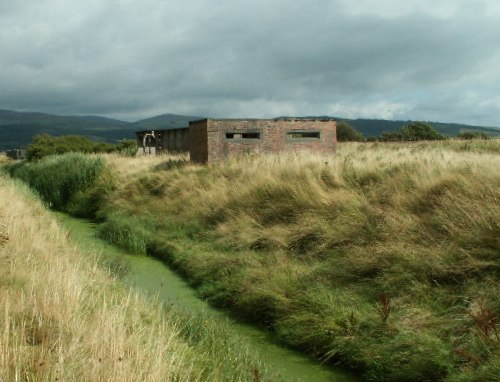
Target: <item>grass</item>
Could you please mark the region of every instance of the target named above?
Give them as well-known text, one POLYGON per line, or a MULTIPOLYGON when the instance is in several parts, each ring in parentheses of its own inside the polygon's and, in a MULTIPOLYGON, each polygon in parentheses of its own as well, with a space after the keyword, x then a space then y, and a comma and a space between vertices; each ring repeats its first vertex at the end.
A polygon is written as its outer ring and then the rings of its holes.
POLYGON ((7 164, 11 162, 11 159, 7 157, 4 153, 0 153, 0 165, 4 165, 7 164))
POLYGON ((5 168, 11 175, 24 181, 39 194, 42 199, 52 208, 61 211, 66 211, 73 215, 83 217, 94 217, 96 213, 103 205, 107 196, 114 186, 114 180, 111 174, 107 171, 103 159, 97 156, 86 155, 81 153, 69 153, 61 155, 49 156, 37 162, 31 163, 21 162, 10 165, 5 168))
POLYGON ((201 316, 196 316, 180 311, 173 306, 163 306, 121 286, 102 265, 102 261, 95 256, 84 255, 72 243, 68 232, 62 229, 36 198, 22 185, 0 176, 0 381, 11 381, 226 381, 251 380, 253 375, 265 376, 265 371, 257 359, 250 356, 239 339, 229 336, 224 325, 209 322, 201 316))
POLYGON ((499 289, 500 207, 499 141, 473 142, 454 141, 404 144, 341 144, 337 154, 327 157, 282 155, 259 158, 241 158, 210 166, 164 166, 165 158, 108 160, 120 177, 119 185, 105 213, 106 221, 101 228, 103 235, 116 243, 160 256, 173 264, 197 286, 201 295, 247 319, 268 327, 284 342, 316 356, 358 370, 369 380, 459 380, 465 375, 493 376, 498 374, 499 344, 492 330, 482 335, 472 313, 478 304, 483 304, 496 318, 500 309, 499 289))
POLYGON ((338 153, 329 156, 291 155, 240 158, 209 166, 192 165, 184 158, 169 157, 139 158, 105 157, 117 179, 115 188, 97 214, 102 220, 101 235, 116 244, 160 257, 173 265, 189 279, 203 297, 215 304, 229 309, 244 319, 256 322, 274 331, 279 339, 324 361, 338 363, 358 371, 367 380, 419 381, 428 380, 494 380, 500 373, 497 319, 500 311, 500 161, 498 140, 470 142, 450 140, 426 143, 340 143, 338 153))

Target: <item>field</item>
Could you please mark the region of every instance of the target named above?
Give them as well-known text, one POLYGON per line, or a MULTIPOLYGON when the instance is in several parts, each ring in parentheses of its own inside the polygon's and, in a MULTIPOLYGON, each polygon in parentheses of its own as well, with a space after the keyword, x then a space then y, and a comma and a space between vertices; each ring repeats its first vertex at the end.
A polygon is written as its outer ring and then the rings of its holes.
MULTIPOLYGON (((69 194, 59 209, 88 213, 101 222, 101 235, 109 241, 140 253, 148 253, 163 259, 185 275, 206 299, 231 311, 241 319, 255 322, 272 330, 281 341, 315 356, 322 361, 338 363, 359 372, 365 380, 421 381, 425 380, 478 381, 498 380, 500 373, 500 341, 497 322, 500 309, 500 145, 498 140, 482 141, 397 144, 365 143, 341 144, 337 153, 328 157, 288 156, 247 157, 207 166, 192 165, 183 157, 128 158, 104 155, 107 170, 96 178, 95 185, 114 185, 105 189, 97 210, 87 208, 92 197, 92 187, 69 194)), ((27 168, 12 169, 11 173, 28 181, 48 167, 41 163, 27 168)), ((49 193, 44 198, 53 205, 56 200, 49 193)))

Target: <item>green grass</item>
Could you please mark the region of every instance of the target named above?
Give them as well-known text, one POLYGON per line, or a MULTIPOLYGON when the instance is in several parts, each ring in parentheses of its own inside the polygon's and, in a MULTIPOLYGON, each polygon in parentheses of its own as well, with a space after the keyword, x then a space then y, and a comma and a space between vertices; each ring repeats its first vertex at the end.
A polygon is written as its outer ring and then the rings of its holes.
POLYGON ((61 155, 49 156, 35 163, 24 162, 16 163, 5 167, 9 174, 24 181, 39 194, 42 199, 53 209, 67 212, 75 216, 86 217, 95 217, 96 212, 104 205, 107 196, 114 186, 114 181, 102 158, 95 156, 91 156, 80 153, 70 153, 61 155))
POLYGON ((480 143, 454 141, 402 144, 341 144, 337 154, 327 157, 301 156, 272 156, 261 158, 241 158, 214 165, 161 166, 161 159, 108 159, 118 177, 118 185, 99 212, 102 236, 119 245, 158 256, 178 268, 209 301, 274 331, 279 339, 322 360, 337 363, 356 370, 368 380, 478 380, 499 374, 500 346, 496 321, 500 311, 500 172, 499 141, 489 140, 480 143))
POLYGON ((79 242, 73 241, 71 232, 67 232, 24 185, 0 176, 0 381, 11 381, 124 381, 264 381, 277 380, 266 369, 259 356, 249 350, 245 342, 230 329, 227 319, 214 321, 212 317, 183 310, 171 303, 159 303, 155 297, 147 297, 131 290, 116 280, 127 272, 127 264, 104 253, 100 257, 92 250, 83 250, 79 242))

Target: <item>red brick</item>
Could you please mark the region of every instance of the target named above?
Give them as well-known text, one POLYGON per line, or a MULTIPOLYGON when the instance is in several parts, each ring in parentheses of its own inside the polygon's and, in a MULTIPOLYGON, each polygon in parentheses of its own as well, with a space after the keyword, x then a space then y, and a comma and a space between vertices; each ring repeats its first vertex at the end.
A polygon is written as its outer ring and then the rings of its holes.
POLYGON ((224 120, 207 119, 189 122, 190 153, 191 161, 199 163, 216 162, 232 156, 250 153, 269 153, 307 151, 322 153, 333 153, 336 149, 336 121, 328 120, 301 119, 293 120, 288 119, 274 120, 224 120), (252 139, 230 140, 226 138, 226 132, 251 132, 260 132, 260 139, 252 139), (320 131, 320 138, 299 139, 295 140, 288 138, 287 133, 291 131, 320 131))

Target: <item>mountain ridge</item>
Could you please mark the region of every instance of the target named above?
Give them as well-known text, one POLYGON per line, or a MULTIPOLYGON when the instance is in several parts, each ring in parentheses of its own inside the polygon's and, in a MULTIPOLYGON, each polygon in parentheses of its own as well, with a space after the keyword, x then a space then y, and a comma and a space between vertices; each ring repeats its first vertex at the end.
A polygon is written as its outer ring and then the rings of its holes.
MULTIPOLYGON (((130 122, 94 115, 73 116, 52 114, 39 112, 25 112, 13 110, 0 110, 0 150, 14 149, 28 145, 34 136, 40 134, 63 135, 82 135, 97 140, 113 142, 123 139, 135 139, 135 131, 154 129, 170 129, 187 127, 190 120, 198 120, 204 118, 199 116, 189 116, 167 113, 130 122)), ((298 117, 299 118, 310 118, 333 119, 347 122, 367 137, 375 137, 386 131, 394 131, 413 121, 399 121, 376 119, 351 119, 339 117, 323 116, 298 117)), ((481 131, 494 136, 500 136, 500 128, 494 127, 477 126, 455 123, 428 122, 440 132, 447 135, 456 135, 463 131, 481 131)))

